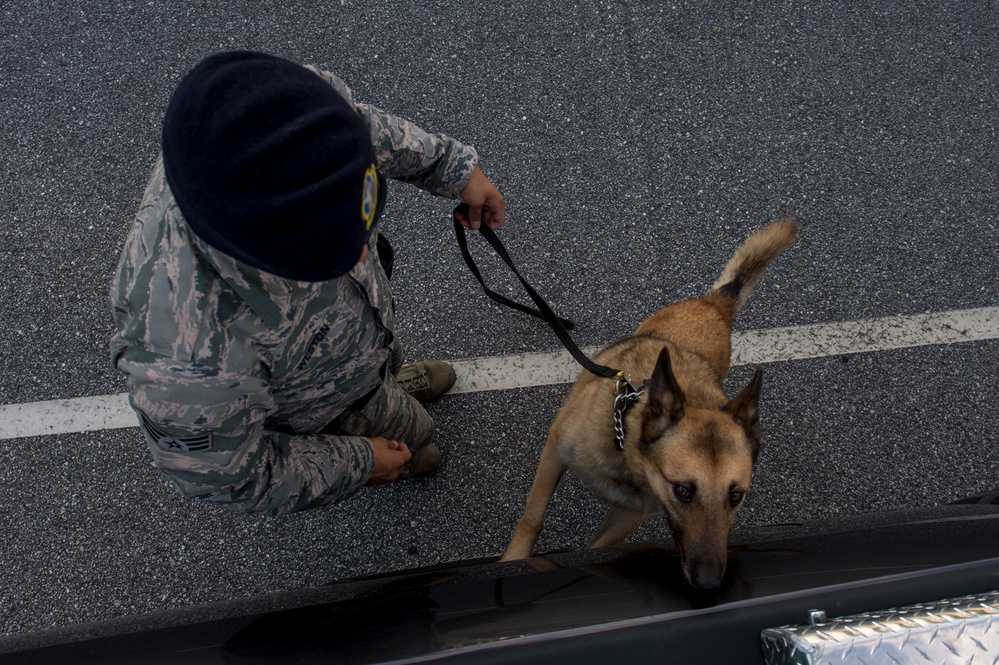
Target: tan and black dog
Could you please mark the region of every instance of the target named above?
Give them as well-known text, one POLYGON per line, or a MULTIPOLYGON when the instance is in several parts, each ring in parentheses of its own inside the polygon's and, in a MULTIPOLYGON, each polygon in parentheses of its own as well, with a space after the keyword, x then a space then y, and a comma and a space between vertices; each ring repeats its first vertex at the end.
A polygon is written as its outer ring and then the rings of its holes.
POLYGON ((598 548, 617 544, 650 516, 664 512, 680 550, 685 578, 697 588, 718 588, 727 564, 727 542, 734 518, 749 489, 759 446, 758 405, 762 374, 760 367, 741 394, 729 401, 721 387, 730 365, 732 325, 736 316, 770 263, 796 241, 796 225, 793 219, 777 220, 749 237, 736 252, 710 291, 699 299, 673 304, 653 314, 630 337, 609 346, 594 358, 597 363, 626 372, 636 386, 648 378, 641 396, 625 411, 623 447, 617 446, 614 421, 615 381, 583 371, 552 425, 523 514, 502 561, 530 557, 556 486, 567 468, 610 507, 589 546, 598 548))

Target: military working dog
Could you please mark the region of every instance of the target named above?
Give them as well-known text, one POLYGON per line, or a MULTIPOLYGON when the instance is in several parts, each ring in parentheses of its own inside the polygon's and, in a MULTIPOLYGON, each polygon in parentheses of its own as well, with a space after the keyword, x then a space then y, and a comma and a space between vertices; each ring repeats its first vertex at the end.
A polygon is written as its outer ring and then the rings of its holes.
POLYGON ((623 437, 615 435, 615 396, 620 393, 618 382, 583 371, 553 422, 523 514, 502 560, 529 558, 543 525, 544 516, 559 481, 567 468, 610 507, 589 547, 616 545, 653 514, 664 513, 681 554, 684 577, 695 587, 718 588, 726 569, 728 540, 733 521, 747 494, 760 445, 758 402, 763 371, 758 367, 749 384, 733 399, 727 399, 721 385, 730 367, 732 323, 769 264, 796 241, 797 231, 794 219, 777 220, 750 236, 732 257, 718 279, 704 297, 667 306, 644 321, 632 336, 607 347, 594 358, 597 363, 621 370, 633 380, 632 406, 622 410, 623 437))

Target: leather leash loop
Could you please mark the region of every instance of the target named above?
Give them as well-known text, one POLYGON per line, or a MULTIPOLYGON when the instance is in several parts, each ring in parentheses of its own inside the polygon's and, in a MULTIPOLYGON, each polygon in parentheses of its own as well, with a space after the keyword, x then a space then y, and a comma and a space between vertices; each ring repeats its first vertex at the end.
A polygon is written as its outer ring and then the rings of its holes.
POLYGON ((578 363, 593 374, 607 378, 618 378, 619 371, 593 362, 582 352, 567 332, 575 327, 571 320, 559 318, 543 299, 518 271, 505 248, 493 230, 485 224, 481 224, 478 230, 519 280, 528 294, 537 306, 537 310, 499 295, 487 287, 468 249, 465 228, 458 220, 457 215, 459 211, 467 218, 469 217, 469 206, 463 203, 456 207, 452 215, 458 245, 464 260, 472 273, 482 286, 487 296, 496 301, 517 310, 545 320, 565 347, 578 363))

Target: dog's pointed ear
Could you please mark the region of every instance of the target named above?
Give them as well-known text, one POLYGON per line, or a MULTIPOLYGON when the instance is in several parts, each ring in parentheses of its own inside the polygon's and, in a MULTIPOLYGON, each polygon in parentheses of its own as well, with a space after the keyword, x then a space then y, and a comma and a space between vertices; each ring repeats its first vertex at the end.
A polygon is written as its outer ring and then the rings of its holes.
POLYGON ((643 442, 649 443, 658 439, 670 427, 676 424, 684 416, 685 396, 677 381, 673 371, 668 348, 664 347, 660 353, 653 375, 647 385, 648 399, 644 416, 642 436, 643 442))
POLYGON ((725 411, 729 413, 737 423, 743 427, 750 441, 752 448, 754 460, 759 451, 760 441, 759 418, 759 410, 758 406, 762 383, 762 367, 757 366, 754 376, 746 387, 726 405, 725 411))

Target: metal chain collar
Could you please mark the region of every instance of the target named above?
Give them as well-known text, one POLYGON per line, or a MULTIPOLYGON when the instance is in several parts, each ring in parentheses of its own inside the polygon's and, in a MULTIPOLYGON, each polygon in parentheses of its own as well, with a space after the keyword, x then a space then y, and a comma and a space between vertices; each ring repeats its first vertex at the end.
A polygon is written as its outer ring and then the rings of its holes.
POLYGON ((640 398, 644 391, 636 389, 626 374, 621 370, 616 377, 614 407, 615 444, 618 450, 623 450, 625 434, 624 429, 624 417, 626 410, 640 398))

